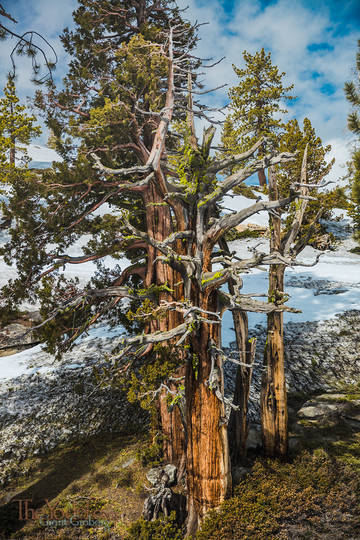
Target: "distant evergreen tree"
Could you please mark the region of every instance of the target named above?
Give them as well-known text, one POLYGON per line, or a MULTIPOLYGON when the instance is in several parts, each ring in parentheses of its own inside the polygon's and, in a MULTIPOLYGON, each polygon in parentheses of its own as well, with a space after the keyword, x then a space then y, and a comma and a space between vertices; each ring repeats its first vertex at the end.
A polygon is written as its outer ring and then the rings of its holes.
MULTIPOLYGON (((269 200, 275 200, 280 196, 286 198, 297 183, 303 198, 297 198, 290 206, 284 223, 282 223, 281 212, 274 212, 269 218, 270 246, 270 253, 280 253, 284 258, 289 257, 294 260, 309 243, 316 243, 324 232, 319 219, 330 217, 330 210, 339 204, 346 206, 346 199, 343 192, 336 190, 324 192, 317 188, 330 170, 334 162, 327 163, 325 157, 332 147, 323 147, 321 139, 317 136, 309 119, 305 118, 302 132, 296 119, 288 122, 284 127, 284 131, 279 141, 279 151, 297 152, 295 160, 275 167, 269 180, 269 200)), ((286 456, 288 444, 287 397, 284 364, 283 313, 275 312, 267 316, 267 342, 264 353, 264 368, 262 376, 261 403, 261 418, 264 453, 269 456, 286 456)), ((286 264, 271 265, 269 272, 269 300, 281 305, 288 300, 284 287, 284 279, 286 264)))
MULTIPOLYGON (((331 145, 324 146, 320 137, 318 137, 309 119, 305 118, 303 123, 302 131, 296 119, 291 120, 285 125, 285 129, 279 141, 279 151, 289 151, 294 152, 298 151, 295 161, 282 165, 275 173, 281 196, 288 196, 290 185, 299 180, 301 175, 302 160, 306 146, 308 147, 307 154, 307 184, 318 184, 330 171, 335 161, 334 157, 329 163, 325 157, 331 150, 331 145)), ((336 208, 347 208, 347 199, 343 189, 338 187, 330 188, 324 190, 312 189, 309 194, 316 199, 308 201, 301 231, 301 237, 306 244, 311 243, 316 244, 317 240, 325 231, 321 223, 321 219, 330 219, 332 210, 336 208)), ((293 202, 286 219, 286 230, 291 226, 297 206, 293 202)))
POLYGON ((351 193, 350 214, 354 221, 355 229, 355 236, 360 239, 360 234, 359 236, 360 228, 360 149, 358 149, 353 151, 352 158, 352 164, 353 174, 351 184, 351 193))
POLYGON ((16 150, 19 150, 24 158, 26 157, 26 148, 18 145, 29 144, 32 138, 40 135, 41 131, 40 127, 35 126, 36 117, 32 115, 31 116, 26 113, 26 106, 20 105, 20 101, 16 93, 15 84, 13 78, 9 77, 8 82, 4 90, 4 97, 0 98, 0 162, 2 179, 4 180, 4 174, 15 166, 15 158, 16 150))
MULTIPOLYGON (((276 147, 279 135, 284 127, 284 123, 279 117, 279 113, 287 113, 286 109, 282 108, 282 101, 296 99, 288 93, 292 90, 294 85, 284 86, 282 80, 286 73, 279 71, 278 67, 273 65, 271 59, 271 53, 266 54, 264 47, 253 55, 246 51, 242 52, 246 67, 242 69, 233 65, 234 70, 239 79, 239 84, 230 89, 229 96, 231 100, 230 113, 225 122, 222 138, 222 143, 228 153, 247 151, 261 136, 268 137, 276 147)), ((263 171, 258 174, 260 185, 266 185, 266 178, 263 171)))
POLYGON ((360 72, 360 38, 358 41, 358 51, 356 55, 356 60, 357 82, 349 81, 345 83, 344 89, 346 98, 351 105, 352 105, 354 109, 348 116, 348 129, 357 135, 360 135, 360 72))
POLYGON ((360 128, 360 46, 360 40, 358 40, 358 51, 356 55, 356 63, 357 81, 346 82, 344 88, 346 98, 353 107, 353 111, 348 116, 348 127, 351 132, 358 136, 356 147, 352 155, 351 171, 352 175, 351 184, 351 197, 350 212, 354 220, 356 235, 360 230, 360 150, 359 146, 360 128))

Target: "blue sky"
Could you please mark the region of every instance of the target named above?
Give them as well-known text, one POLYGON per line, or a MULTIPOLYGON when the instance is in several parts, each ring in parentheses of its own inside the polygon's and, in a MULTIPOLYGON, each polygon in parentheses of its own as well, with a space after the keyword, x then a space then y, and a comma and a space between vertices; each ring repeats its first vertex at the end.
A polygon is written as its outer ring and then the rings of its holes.
MULTIPOLYGON (((295 117, 301 122, 305 116, 309 117, 324 142, 332 144, 337 163, 332 176, 339 176, 346 171, 340 167, 348 157, 350 136, 346 128, 346 117, 350 109, 343 95, 344 82, 353 78, 357 41, 360 37, 360 2, 355 0, 257 0, 187 0, 177 0, 180 7, 190 6, 186 15, 191 21, 210 22, 200 28, 201 39, 198 52, 200 56, 227 57, 222 63, 211 70, 207 70, 206 84, 214 87, 227 82, 231 86, 237 83, 231 64, 243 66, 242 51, 245 49, 253 54, 262 47, 271 52, 273 63, 286 73, 285 84, 295 84, 294 92, 299 98, 289 106, 288 118, 295 117)), ((57 50, 59 59, 56 77, 59 82, 65 73, 68 60, 57 37, 64 27, 72 24, 72 11, 77 5, 77 0, 2 0, 2 5, 18 19, 19 23, 12 26, 20 32, 30 29, 37 30, 45 36, 57 50)), ((33 96, 34 87, 30 81, 31 67, 27 58, 18 58, 18 84, 20 96, 33 96)), ((6 72, 10 66, 8 57, 13 41, 0 42, 0 87, 5 84, 6 72)), ((227 99, 227 88, 207 98, 213 104, 223 105, 227 99)), ((47 140, 44 134, 40 140, 43 144, 47 140)))

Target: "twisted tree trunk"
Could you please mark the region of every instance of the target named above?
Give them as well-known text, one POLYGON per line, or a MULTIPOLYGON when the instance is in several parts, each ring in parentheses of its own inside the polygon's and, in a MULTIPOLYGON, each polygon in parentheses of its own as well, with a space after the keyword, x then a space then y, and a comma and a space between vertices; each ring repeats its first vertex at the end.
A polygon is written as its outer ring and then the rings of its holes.
MULTIPOLYGON (((192 360, 187 363, 186 370, 186 412, 187 434, 187 472, 188 508, 187 535, 194 535, 207 511, 218 507, 230 493, 232 484, 225 407, 222 399, 224 392, 223 370, 221 355, 215 353, 212 348, 215 344, 219 348, 221 340, 220 324, 214 324, 202 323, 191 344, 192 360)), ((216 290, 208 295, 199 295, 198 304, 203 309, 213 312, 218 312, 218 296, 216 290)))
MULTIPOLYGON (((178 405, 170 410, 168 403, 168 393, 164 390, 161 394, 159 400, 159 411, 163 441, 163 456, 165 461, 174 464, 178 469, 178 478, 182 478, 185 473, 186 449, 184 426, 178 405)), ((149 188, 144 195, 144 203, 147 208, 146 216, 147 220, 147 231, 150 236, 160 241, 166 239, 173 231, 169 205, 163 206, 163 196, 161 192, 161 180, 155 177, 155 181, 150 183, 149 188)), ((183 288, 180 284, 181 276, 168 265, 155 260, 161 253, 149 245, 148 252, 148 262, 145 284, 146 288, 153 284, 162 285, 167 284, 168 289, 173 292, 164 291, 160 293, 159 299, 170 302, 180 300, 183 293, 183 288)), ((165 331, 173 329, 183 321, 180 313, 176 311, 169 311, 165 317, 152 322, 148 331, 165 331)), ((176 391, 178 384, 172 381, 169 385, 170 390, 176 391)), ((184 369, 180 368, 176 373, 176 377, 184 376, 184 369)), ((178 352, 179 364, 185 352, 178 352)))

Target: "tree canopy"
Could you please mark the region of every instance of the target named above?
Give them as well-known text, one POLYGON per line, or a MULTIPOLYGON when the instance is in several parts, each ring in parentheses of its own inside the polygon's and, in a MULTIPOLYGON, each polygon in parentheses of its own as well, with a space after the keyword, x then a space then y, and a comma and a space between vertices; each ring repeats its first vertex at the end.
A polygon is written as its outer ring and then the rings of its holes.
MULTIPOLYGON (((276 147, 279 136, 284 127, 284 123, 278 114, 288 112, 283 107, 283 101, 295 99, 289 92, 293 89, 293 85, 284 86, 283 81, 286 72, 280 72, 277 66, 273 65, 270 52, 266 53, 264 47, 253 55, 246 51, 242 52, 246 67, 240 68, 233 65, 234 70, 239 79, 238 85, 231 88, 229 94, 231 101, 230 112, 225 123, 222 138, 222 143, 227 153, 246 151, 261 137, 267 137, 276 147)), ((261 174, 259 178, 260 186, 267 182, 261 174)))

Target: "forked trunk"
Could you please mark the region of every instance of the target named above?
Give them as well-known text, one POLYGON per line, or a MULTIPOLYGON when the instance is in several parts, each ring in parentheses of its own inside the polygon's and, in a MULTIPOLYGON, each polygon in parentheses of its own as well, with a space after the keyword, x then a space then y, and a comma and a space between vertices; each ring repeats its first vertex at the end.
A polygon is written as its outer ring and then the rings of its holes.
MULTIPOLYGON (((287 404, 286 385, 284 367, 283 317, 283 312, 272 312, 268 317, 267 342, 264 357, 264 368, 261 393, 261 417, 263 446, 265 454, 270 457, 282 457, 286 456, 288 447, 288 425, 287 404)), ((270 270, 270 291, 284 291, 284 273, 285 269, 284 265, 274 265, 270 270)))
MULTIPOLYGON (((188 362, 186 374, 187 458, 188 517, 187 526, 187 535, 193 535, 207 512, 211 509, 217 508, 231 492, 231 483, 230 460, 228 446, 227 428, 224 403, 216 396, 215 392, 223 394, 222 358, 218 355, 211 353, 211 344, 219 344, 220 338, 219 325, 215 324, 211 325, 203 323, 199 331, 199 335, 193 338, 192 343, 193 360, 188 362)), ((214 306, 202 304, 202 308, 211 311, 216 311, 216 302, 214 306)))

